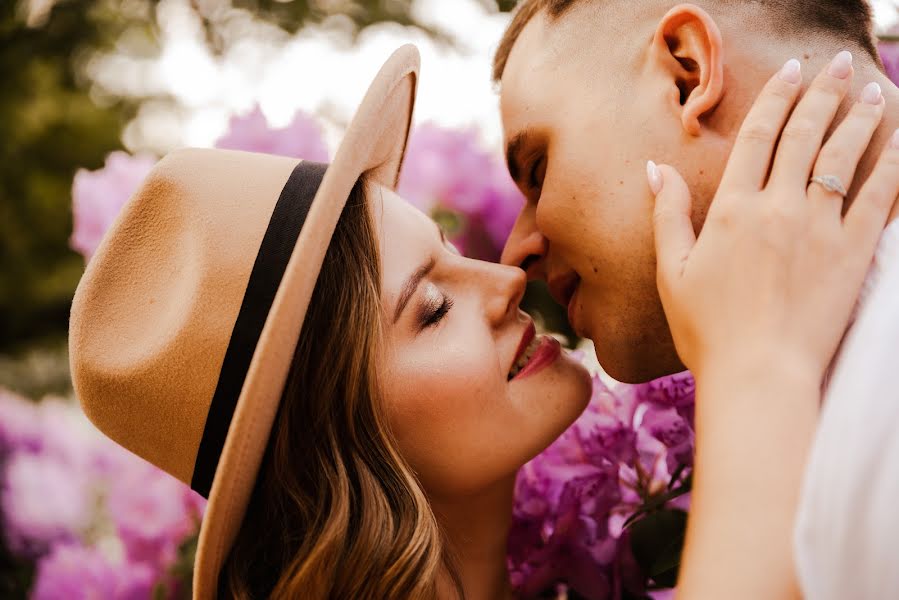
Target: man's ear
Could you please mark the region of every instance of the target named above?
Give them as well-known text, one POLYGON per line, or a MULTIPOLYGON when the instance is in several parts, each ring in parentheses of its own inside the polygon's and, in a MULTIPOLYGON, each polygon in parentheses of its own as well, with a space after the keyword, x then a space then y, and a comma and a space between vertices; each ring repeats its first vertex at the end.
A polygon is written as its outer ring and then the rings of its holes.
POLYGON ((714 20, 703 9, 691 4, 680 4, 669 11, 659 23, 652 41, 651 55, 680 91, 681 117, 684 130, 693 135, 699 135, 701 131, 700 120, 717 106, 722 99, 724 90, 723 63, 723 43, 720 31, 714 20))

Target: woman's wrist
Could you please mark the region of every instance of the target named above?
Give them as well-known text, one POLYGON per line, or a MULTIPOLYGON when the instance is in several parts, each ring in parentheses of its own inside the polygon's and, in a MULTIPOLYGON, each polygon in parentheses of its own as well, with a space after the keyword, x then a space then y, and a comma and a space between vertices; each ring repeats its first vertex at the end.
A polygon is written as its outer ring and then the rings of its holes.
POLYGON ((684 598, 709 598, 724 597, 738 589, 746 593, 731 597, 780 598, 782 590, 795 590, 791 538, 802 474, 816 424, 820 395, 820 377, 810 364, 787 357, 750 359, 744 355, 742 359, 710 362, 697 378, 696 421, 696 455, 693 499, 683 573, 684 598))
POLYGON ((801 455, 803 460, 815 428, 820 406, 822 375, 806 362, 789 357, 780 357, 776 360, 723 360, 709 364, 697 379, 696 422, 697 465, 708 464, 710 471, 727 475, 732 469, 747 470, 739 477, 764 478, 770 475, 756 468, 760 459, 778 460, 778 455, 790 461, 801 455))
POLYGON ((810 357, 803 358, 803 352, 778 349, 773 343, 759 346, 757 351, 745 347, 738 352, 722 352, 710 353, 709 357, 699 363, 692 371, 697 383, 697 387, 708 387, 712 388, 727 387, 734 389, 749 386, 760 395, 764 392, 773 393, 787 389, 803 390, 808 389, 819 390, 824 374, 824 367, 810 357))

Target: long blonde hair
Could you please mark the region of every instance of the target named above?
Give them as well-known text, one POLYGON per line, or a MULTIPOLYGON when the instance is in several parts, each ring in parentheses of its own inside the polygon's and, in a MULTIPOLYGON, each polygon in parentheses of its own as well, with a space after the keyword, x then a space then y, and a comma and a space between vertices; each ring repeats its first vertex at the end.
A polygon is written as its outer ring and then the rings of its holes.
POLYGON ((366 204, 364 180, 359 180, 350 195, 331 242, 309 307, 280 406, 246 516, 220 575, 219 595, 241 599, 280 598, 379 599, 436 598, 441 568, 446 566, 459 596, 463 595, 458 578, 453 573, 437 521, 416 476, 401 457, 387 427, 378 375, 381 346, 380 258, 374 224, 366 204))

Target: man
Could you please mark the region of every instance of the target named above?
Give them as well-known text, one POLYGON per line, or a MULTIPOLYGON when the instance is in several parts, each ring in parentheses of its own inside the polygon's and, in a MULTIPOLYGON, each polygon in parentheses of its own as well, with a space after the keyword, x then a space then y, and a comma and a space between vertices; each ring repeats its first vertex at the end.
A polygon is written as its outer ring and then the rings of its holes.
MULTIPOLYGON (((624 382, 641 382, 684 369, 672 341, 657 290, 653 230, 653 198, 645 174, 647 159, 678 168, 692 190, 694 228, 699 232, 741 124, 761 86, 790 58, 800 59, 806 83, 843 49, 853 52, 854 88, 843 105, 842 115, 869 81, 880 84, 887 109, 848 195, 851 200, 899 124, 899 89, 882 73, 873 38, 870 6, 863 0, 704 0, 678 5, 670 0, 523 0, 500 44, 494 62, 494 77, 499 86, 510 173, 528 198, 502 255, 504 263, 522 266, 531 277, 546 280, 555 299, 566 307, 574 330, 594 341, 599 362, 610 375, 624 382)), ((884 547, 873 543, 878 531, 899 531, 898 520, 871 522, 867 528, 851 527, 854 513, 876 508, 899 489, 888 463, 877 462, 872 439, 861 424, 848 434, 840 424, 848 411, 859 419, 894 423, 882 405, 863 403, 899 399, 887 377, 898 366, 892 350, 865 360, 872 344, 848 338, 834 371, 834 388, 842 389, 839 399, 828 395, 798 515, 797 566, 804 591, 811 598, 866 598, 899 596, 899 579, 885 565, 884 547), (866 395, 854 398, 860 364, 878 365, 864 377, 866 395), (880 476, 885 496, 865 495, 865 486, 880 476)), ((882 320, 880 335, 895 335, 899 302, 880 299, 878 305, 861 308, 882 320)), ((799 126, 788 135, 807 135, 799 126)), ((895 224, 884 235, 897 237, 895 224)))

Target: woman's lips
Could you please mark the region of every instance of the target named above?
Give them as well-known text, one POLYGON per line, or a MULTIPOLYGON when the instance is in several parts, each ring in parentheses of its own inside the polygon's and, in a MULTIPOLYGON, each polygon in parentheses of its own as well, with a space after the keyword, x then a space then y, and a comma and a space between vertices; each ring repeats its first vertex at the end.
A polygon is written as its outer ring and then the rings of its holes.
POLYGON ((525 330, 513 360, 513 366, 515 364, 526 350, 536 335, 536 328, 532 320, 525 330))
POLYGON ((540 336, 540 340, 538 345, 527 364, 515 375, 512 380, 519 380, 534 374, 551 364, 561 355, 561 343, 551 336, 540 336))

